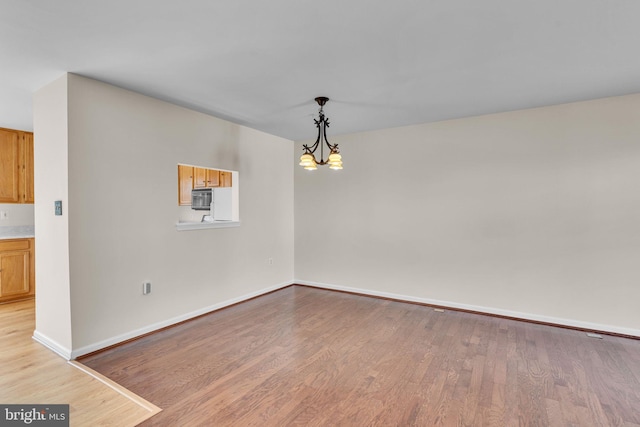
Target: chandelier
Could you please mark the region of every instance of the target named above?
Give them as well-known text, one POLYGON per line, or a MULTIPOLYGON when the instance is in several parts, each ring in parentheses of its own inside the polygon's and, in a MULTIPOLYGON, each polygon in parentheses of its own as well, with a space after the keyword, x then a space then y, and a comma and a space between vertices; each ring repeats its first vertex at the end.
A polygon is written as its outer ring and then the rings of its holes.
POLYGON ((314 99, 320 107, 318 119, 314 119, 318 131, 318 135, 314 144, 310 146, 303 144, 304 153, 300 158, 300 165, 307 170, 316 170, 318 165, 329 165, 330 169, 338 170, 343 169, 341 157, 337 144, 332 145, 327 141, 326 130, 329 126, 329 120, 324 116, 323 107, 330 98, 324 97, 318 97, 314 99), (329 152, 328 158, 324 160, 324 146, 326 145, 329 152), (316 159, 315 155, 317 148, 320 148, 320 160, 316 159))

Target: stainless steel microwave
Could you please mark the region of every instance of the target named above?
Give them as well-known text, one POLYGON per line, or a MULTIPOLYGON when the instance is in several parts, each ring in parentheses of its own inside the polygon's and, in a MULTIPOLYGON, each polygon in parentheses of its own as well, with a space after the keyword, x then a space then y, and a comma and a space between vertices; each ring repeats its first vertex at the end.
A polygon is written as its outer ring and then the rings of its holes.
POLYGON ((193 189, 191 193, 191 205, 192 209, 197 210, 210 210, 210 205, 212 201, 212 188, 200 188, 198 189, 193 189))

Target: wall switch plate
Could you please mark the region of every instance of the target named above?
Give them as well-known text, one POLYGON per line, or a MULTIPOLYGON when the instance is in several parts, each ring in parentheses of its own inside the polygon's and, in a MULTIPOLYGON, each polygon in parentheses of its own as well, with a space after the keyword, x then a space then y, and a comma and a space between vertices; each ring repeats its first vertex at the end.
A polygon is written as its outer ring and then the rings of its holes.
POLYGON ((0 220, 4 220, 7 219, 7 212, 5 211, 0 211, 0 220))
POLYGON ((55 210, 55 215, 57 216, 61 216, 62 214, 62 201, 60 200, 58 200, 54 202, 55 210))
POLYGON ((151 293, 151 284, 150 282, 147 282, 143 283, 143 295, 147 295, 147 294, 151 293))

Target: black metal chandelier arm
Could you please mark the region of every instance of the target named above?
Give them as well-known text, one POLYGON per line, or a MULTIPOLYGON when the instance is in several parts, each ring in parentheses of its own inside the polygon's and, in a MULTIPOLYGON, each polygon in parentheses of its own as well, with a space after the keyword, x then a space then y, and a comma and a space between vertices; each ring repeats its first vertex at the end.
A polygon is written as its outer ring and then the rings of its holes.
POLYGON ((307 153, 312 154, 316 151, 319 144, 319 139, 317 139, 311 147, 305 144, 304 143, 303 148, 307 153))
POLYGON ((328 140, 326 130, 330 124, 329 119, 325 117, 323 109, 324 104, 329 100, 327 97, 316 97, 316 101, 320 107, 317 120, 314 117, 314 122, 318 131, 317 138, 314 144, 310 146, 305 144, 303 145, 304 153, 300 159, 300 165, 309 170, 315 170, 317 165, 330 165, 330 169, 342 169, 341 155, 339 153, 338 144, 331 144, 328 140), (324 158, 324 147, 325 143, 329 152, 326 161, 324 158), (315 154, 320 144, 320 160, 316 159, 315 154))

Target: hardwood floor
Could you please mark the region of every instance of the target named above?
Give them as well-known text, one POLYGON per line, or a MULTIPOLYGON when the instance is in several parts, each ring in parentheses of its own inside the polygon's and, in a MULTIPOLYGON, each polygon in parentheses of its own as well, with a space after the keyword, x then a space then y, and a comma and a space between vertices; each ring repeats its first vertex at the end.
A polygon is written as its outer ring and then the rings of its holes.
POLYGON ((70 426, 134 426, 160 410, 107 379, 89 375, 43 346, 31 339, 35 324, 34 299, 0 305, 0 404, 70 404, 70 426))
POLYGON ((294 286, 236 305, 81 360, 82 362, 164 409, 141 426, 275 426, 294 425, 317 426, 589 426, 640 427, 640 341, 618 337, 589 338, 583 332, 454 311, 436 312, 433 308, 298 286, 294 286))

